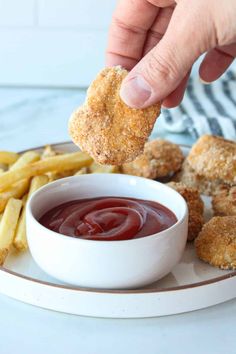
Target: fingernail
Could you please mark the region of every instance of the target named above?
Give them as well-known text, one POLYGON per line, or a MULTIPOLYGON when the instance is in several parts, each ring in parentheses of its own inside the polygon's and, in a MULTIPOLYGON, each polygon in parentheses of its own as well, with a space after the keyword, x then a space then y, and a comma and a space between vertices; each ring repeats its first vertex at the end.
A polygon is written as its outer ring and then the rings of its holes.
POLYGON ((124 81, 121 87, 120 94, 121 99, 129 106, 135 108, 141 108, 143 107, 150 97, 152 93, 152 89, 145 79, 142 76, 138 75, 127 81, 124 81))
POLYGON ((212 82, 208 82, 204 80, 199 76, 199 79, 201 83, 205 85, 208 85, 212 82))

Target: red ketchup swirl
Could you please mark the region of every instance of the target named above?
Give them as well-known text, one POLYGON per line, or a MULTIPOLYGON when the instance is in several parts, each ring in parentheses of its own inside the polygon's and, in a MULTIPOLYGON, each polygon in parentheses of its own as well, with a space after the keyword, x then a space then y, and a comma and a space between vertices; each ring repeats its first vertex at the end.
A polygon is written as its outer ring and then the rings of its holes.
POLYGON ((99 198, 76 200, 64 203, 50 210, 43 215, 39 221, 44 226, 51 230, 64 235, 92 240, 125 240, 147 236, 165 230, 177 222, 177 219, 173 212, 164 206, 156 202, 130 198, 108 197, 99 197, 99 198))

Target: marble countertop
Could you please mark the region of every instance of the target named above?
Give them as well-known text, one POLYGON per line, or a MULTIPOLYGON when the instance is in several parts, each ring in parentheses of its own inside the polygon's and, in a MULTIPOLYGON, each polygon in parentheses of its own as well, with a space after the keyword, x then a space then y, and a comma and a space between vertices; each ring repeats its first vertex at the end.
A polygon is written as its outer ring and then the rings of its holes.
POLYGON ((49 143, 55 143, 68 140, 67 126, 68 118, 75 107, 79 106, 83 101, 85 96, 85 92, 80 90, 44 89, 2 89, 0 91, 0 133, 1 149, 22 150, 49 143))
MULTIPOLYGON (((124 320, 89 318, 58 313, 30 306, 0 295, 0 326, 1 354, 31 354, 54 353, 59 354, 72 353, 95 354, 118 353, 141 354, 145 352, 149 354, 155 353, 162 354, 197 354, 202 353, 213 354, 234 354, 236 346, 235 332, 236 320, 236 300, 206 309, 190 313, 159 318, 128 320, 124 320)), ((69 140, 67 132, 67 122, 70 114, 83 100, 86 92, 77 90, 21 89, 12 89, 0 88, 0 149, 18 151, 45 144, 69 140)), ((163 129, 160 117, 154 131, 154 136, 162 136, 179 143, 191 144, 193 140, 190 136, 177 134, 169 134, 163 129)))
MULTIPOLYGON (((71 112, 83 102, 85 97, 85 90, 67 89, 24 89, 0 88, 0 139, 1 149, 9 149, 15 151, 23 150, 45 144, 54 143, 70 140, 67 131, 68 118, 70 117, 71 112)), ((183 134, 170 134, 165 131, 162 125, 162 120, 160 116, 157 122, 154 131, 153 136, 164 136, 177 142, 189 144, 193 141, 191 137, 183 134)))

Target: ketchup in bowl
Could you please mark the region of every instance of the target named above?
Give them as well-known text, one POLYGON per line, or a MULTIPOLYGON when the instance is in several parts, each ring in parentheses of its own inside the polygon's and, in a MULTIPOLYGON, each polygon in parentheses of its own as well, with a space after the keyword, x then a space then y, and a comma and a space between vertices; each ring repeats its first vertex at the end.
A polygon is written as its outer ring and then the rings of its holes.
POLYGON ((143 237, 157 233, 167 229, 177 222, 177 218, 172 211, 157 202, 130 198, 112 197, 100 197, 98 198, 75 200, 67 202, 55 207, 44 214, 39 221, 42 225, 51 230, 61 234, 73 237, 91 240, 101 240, 105 241, 120 240, 125 240, 143 237))

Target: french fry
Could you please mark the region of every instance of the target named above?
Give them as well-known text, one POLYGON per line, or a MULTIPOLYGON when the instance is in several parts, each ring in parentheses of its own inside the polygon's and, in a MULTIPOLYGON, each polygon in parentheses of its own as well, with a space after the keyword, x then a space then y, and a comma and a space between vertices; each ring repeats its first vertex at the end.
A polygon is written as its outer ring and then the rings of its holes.
POLYGON ((8 171, 8 166, 5 164, 0 163, 0 168, 4 173, 7 169, 8 171))
POLYGON ((23 208, 26 204, 28 197, 28 193, 26 194, 21 198, 22 202, 22 203, 23 208))
POLYGON ((89 167, 90 172, 93 173, 115 173, 119 172, 119 168, 118 166, 108 165, 101 165, 95 162, 93 162, 89 167))
POLYGON ((75 171, 76 170, 67 170, 69 171, 55 172, 51 172, 47 173, 47 175, 49 178, 49 182, 55 181, 55 180, 67 177, 74 175, 75 171))
MULTIPOLYGON (((25 200, 25 204, 23 200, 23 208, 17 227, 15 235, 14 242, 13 240, 14 247, 20 251, 25 251, 28 247, 26 235, 26 202, 25 200)), ((38 189, 44 185, 48 183, 49 179, 47 175, 40 175, 42 176, 37 176, 32 179, 27 199, 28 200, 33 193, 38 189)))
POLYGON ((3 172, 4 174, 4 169, 0 168, 0 176, 3 172))
POLYGON ((21 198, 27 191, 29 187, 29 179, 26 179, 22 180, 13 185, 11 188, 0 193, 0 213, 3 212, 4 209, 7 203, 10 198, 21 198))
POLYGON ((71 170, 80 168, 86 166, 90 165, 93 159, 88 155, 84 153, 80 152, 75 153, 65 154, 52 157, 42 160, 35 162, 24 167, 9 171, 5 172, 4 174, 0 175, 0 192, 8 188, 13 184, 23 179, 32 177, 37 175, 41 175, 48 172, 55 171, 59 172, 71 170))
POLYGON ((15 163, 16 161, 19 157, 19 155, 17 153, 5 151, 0 151, 0 163, 6 164, 9 165, 15 163))
POLYGON ((74 175, 81 175, 89 173, 89 171, 88 167, 82 167, 81 169, 77 171, 74 175))
POLYGON ((58 155, 57 154, 55 150, 54 151, 51 145, 46 145, 42 153, 41 158, 42 159, 48 158, 54 156, 58 155))
POLYGON ((25 166, 29 165, 29 164, 37 161, 40 160, 40 155, 34 151, 28 151, 24 153, 23 153, 15 163, 11 166, 9 170, 12 171, 14 171, 25 166))
MULTIPOLYGON (((1 193, 0 194, 0 211, 1 213, 4 209, 7 203, 10 198, 20 198, 28 191, 30 180, 28 179, 24 179, 12 185, 9 189, 5 190, 1 193)), ((28 151, 20 156, 18 160, 10 167, 9 171, 14 171, 20 168, 27 166, 29 163, 34 162, 40 159, 40 155, 33 151, 28 151)))
POLYGON ((0 265, 4 265, 3 264, 8 254, 13 241, 14 236, 22 205, 22 201, 18 199, 10 198, 4 211, 0 225, 0 265))
POLYGON ((28 195, 27 200, 29 199, 34 192, 44 185, 48 183, 49 179, 48 180, 48 176, 44 175, 39 175, 41 176, 36 176, 33 178, 32 179, 28 195))

